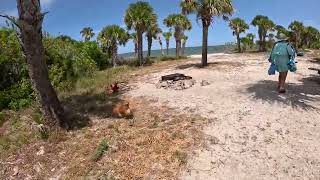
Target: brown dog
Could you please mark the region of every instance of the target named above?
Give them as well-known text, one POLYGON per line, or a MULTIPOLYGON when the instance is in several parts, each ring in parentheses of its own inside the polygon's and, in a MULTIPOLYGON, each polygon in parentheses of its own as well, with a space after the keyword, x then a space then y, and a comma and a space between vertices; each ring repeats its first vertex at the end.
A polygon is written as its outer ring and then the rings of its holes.
POLYGON ((132 112, 131 110, 128 102, 121 102, 119 103, 118 103, 113 107, 112 112, 113 116, 121 118, 128 118, 132 117, 132 112))

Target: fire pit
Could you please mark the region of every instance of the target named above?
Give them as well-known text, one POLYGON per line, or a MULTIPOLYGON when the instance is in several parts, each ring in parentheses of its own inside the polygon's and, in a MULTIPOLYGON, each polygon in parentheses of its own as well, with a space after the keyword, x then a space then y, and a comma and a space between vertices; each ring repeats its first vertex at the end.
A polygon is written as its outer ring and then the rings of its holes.
POLYGON ((166 75, 161 77, 161 79, 156 85, 156 86, 159 90, 161 88, 165 89, 182 90, 190 88, 194 85, 195 85, 196 81, 191 78, 193 77, 187 76, 183 75, 185 74, 176 73, 174 74, 166 75))

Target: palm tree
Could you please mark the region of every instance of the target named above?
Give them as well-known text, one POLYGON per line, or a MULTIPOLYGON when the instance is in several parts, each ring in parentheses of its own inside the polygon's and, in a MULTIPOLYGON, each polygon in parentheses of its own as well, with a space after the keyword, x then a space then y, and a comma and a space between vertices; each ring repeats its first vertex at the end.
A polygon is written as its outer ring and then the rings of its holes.
POLYGON ((302 41, 302 34, 304 30, 304 26, 302 22, 295 21, 291 23, 288 28, 289 28, 290 31, 291 29, 292 35, 291 33, 293 40, 294 38, 294 45, 297 50, 300 46, 302 41))
POLYGON ((273 33, 269 33, 267 37, 268 37, 268 43, 267 41, 268 47, 268 48, 272 48, 274 43, 275 43, 275 38, 274 40, 275 35, 273 33))
POLYGON ((318 29, 317 29, 313 27, 309 26, 307 27, 306 27, 303 33, 303 43, 309 48, 310 48, 312 43, 317 41, 318 39, 319 33, 318 29))
POLYGON ((176 42, 176 58, 179 58, 181 55, 181 39, 182 39, 184 34, 183 34, 185 30, 191 30, 192 26, 192 24, 190 20, 185 16, 181 14, 170 14, 165 20, 164 18, 164 23, 167 27, 174 28, 174 35, 176 42))
POLYGON ((148 2, 139 1, 137 2, 129 5, 128 9, 127 9, 125 14, 124 21, 127 26, 129 30, 133 29, 135 30, 137 34, 138 50, 138 59, 140 63, 141 66, 143 62, 143 33, 147 31, 149 25, 156 21, 157 16, 154 14, 154 10, 153 9, 148 2))
POLYGON ((158 36, 158 39, 161 50, 161 55, 164 56, 163 45, 162 41, 160 36, 158 36))
POLYGON ((211 24, 212 24, 214 16, 224 16, 231 15, 233 12, 233 6, 231 0, 183 0, 181 1, 181 5, 182 11, 186 14, 195 13, 198 20, 201 20, 203 29, 203 34, 202 55, 202 66, 207 66, 207 62, 208 40, 208 29, 211 24))
POLYGON ((163 35, 166 41, 166 50, 168 56, 169 54, 169 48, 170 38, 172 37, 172 33, 170 32, 164 32, 163 35))
POLYGON ((250 41, 249 45, 252 50, 254 44, 254 40, 256 37, 254 34, 250 33, 249 32, 246 36, 246 39, 247 37, 250 41))
POLYGON ((98 36, 98 41, 106 47, 110 49, 112 60, 113 65, 114 67, 117 66, 118 54, 118 45, 125 45, 129 39, 129 34, 124 29, 117 25, 112 25, 104 27, 98 36))
POLYGON ((287 38, 289 35, 289 33, 287 29, 281 25, 277 25, 276 27, 275 25, 275 29, 277 32, 276 36, 275 36, 278 40, 281 39, 287 38))
POLYGON ((243 46, 243 51, 246 51, 248 46, 251 46, 251 39, 248 37, 244 37, 240 39, 240 41, 243 46))
POLYGON ((162 31, 159 27, 157 23, 158 22, 153 22, 153 24, 148 27, 146 34, 147 39, 148 43, 148 57, 152 56, 151 55, 152 42, 154 38, 156 40, 158 36, 158 34, 162 32, 162 31))
POLYGON ((89 40, 94 37, 95 33, 94 33, 92 28, 88 27, 86 27, 82 29, 80 33, 85 40, 85 42, 91 41, 89 40))
POLYGON ((253 26, 257 26, 258 27, 259 41, 259 50, 262 51, 266 51, 266 38, 269 31, 273 31, 273 29, 275 26, 275 24, 266 16, 258 15, 253 19, 252 24, 253 26))
POLYGON ((240 54, 241 50, 241 45, 240 38, 240 34, 245 32, 248 28, 249 30, 249 25, 243 20, 239 18, 234 18, 236 19, 232 19, 229 24, 230 27, 233 31, 233 35, 235 35, 237 39, 238 51, 240 54))
POLYGON ((138 46, 137 37, 137 33, 131 33, 130 36, 130 40, 131 38, 134 44, 134 47, 135 57, 137 57, 138 51, 138 46))
POLYGON ((182 38, 182 55, 186 54, 185 53, 186 43, 188 39, 188 36, 184 35, 182 38))

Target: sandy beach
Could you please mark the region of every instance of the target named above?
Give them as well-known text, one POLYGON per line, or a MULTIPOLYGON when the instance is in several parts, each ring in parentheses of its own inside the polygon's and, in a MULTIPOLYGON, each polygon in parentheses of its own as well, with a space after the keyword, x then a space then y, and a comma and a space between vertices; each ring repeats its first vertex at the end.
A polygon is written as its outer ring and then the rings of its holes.
POLYGON ((314 179, 320 179, 320 110, 320 101, 319 78, 315 71, 308 70, 309 67, 319 67, 319 65, 312 62, 312 57, 308 55, 302 58, 298 58, 298 72, 289 74, 288 81, 288 92, 284 94, 279 94, 276 89, 277 85, 277 76, 266 75, 269 64, 267 60, 267 54, 212 54, 208 56, 210 66, 202 70, 195 65, 200 62, 199 55, 192 56, 192 59, 183 65, 169 68, 159 73, 149 74, 136 83, 137 89, 129 92, 132 97, 144 97, 157 100, 156 105, 164 105, 178 110, 182 113, 190 114, 197 114, 210 119, 210 123, 204 130, 208 143, 207 147, 199 147, 190 155, 187 169, 181 173, 181 179, 197 179, 201 180, 210 179, 314 179), (157 89, 155 85, 161 76, 170 73, 182 73, 192 77, 197 83, 192 88, 180 91, 161 89, 157 89), (199 86, 203 79, 211 84, 207 86, 199 86))

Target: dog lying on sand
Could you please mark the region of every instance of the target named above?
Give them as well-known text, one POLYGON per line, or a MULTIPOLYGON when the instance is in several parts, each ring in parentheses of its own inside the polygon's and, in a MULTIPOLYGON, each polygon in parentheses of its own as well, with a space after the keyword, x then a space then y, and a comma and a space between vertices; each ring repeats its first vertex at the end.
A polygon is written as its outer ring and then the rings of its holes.
POLYGON ((114 117, 123 118, 131 118, 133 115, 131 108, 130 110, 129 102, 127 102, 123 101, 125 102, 120 102, 114 105, 112 111, 112 113, 114 117))

